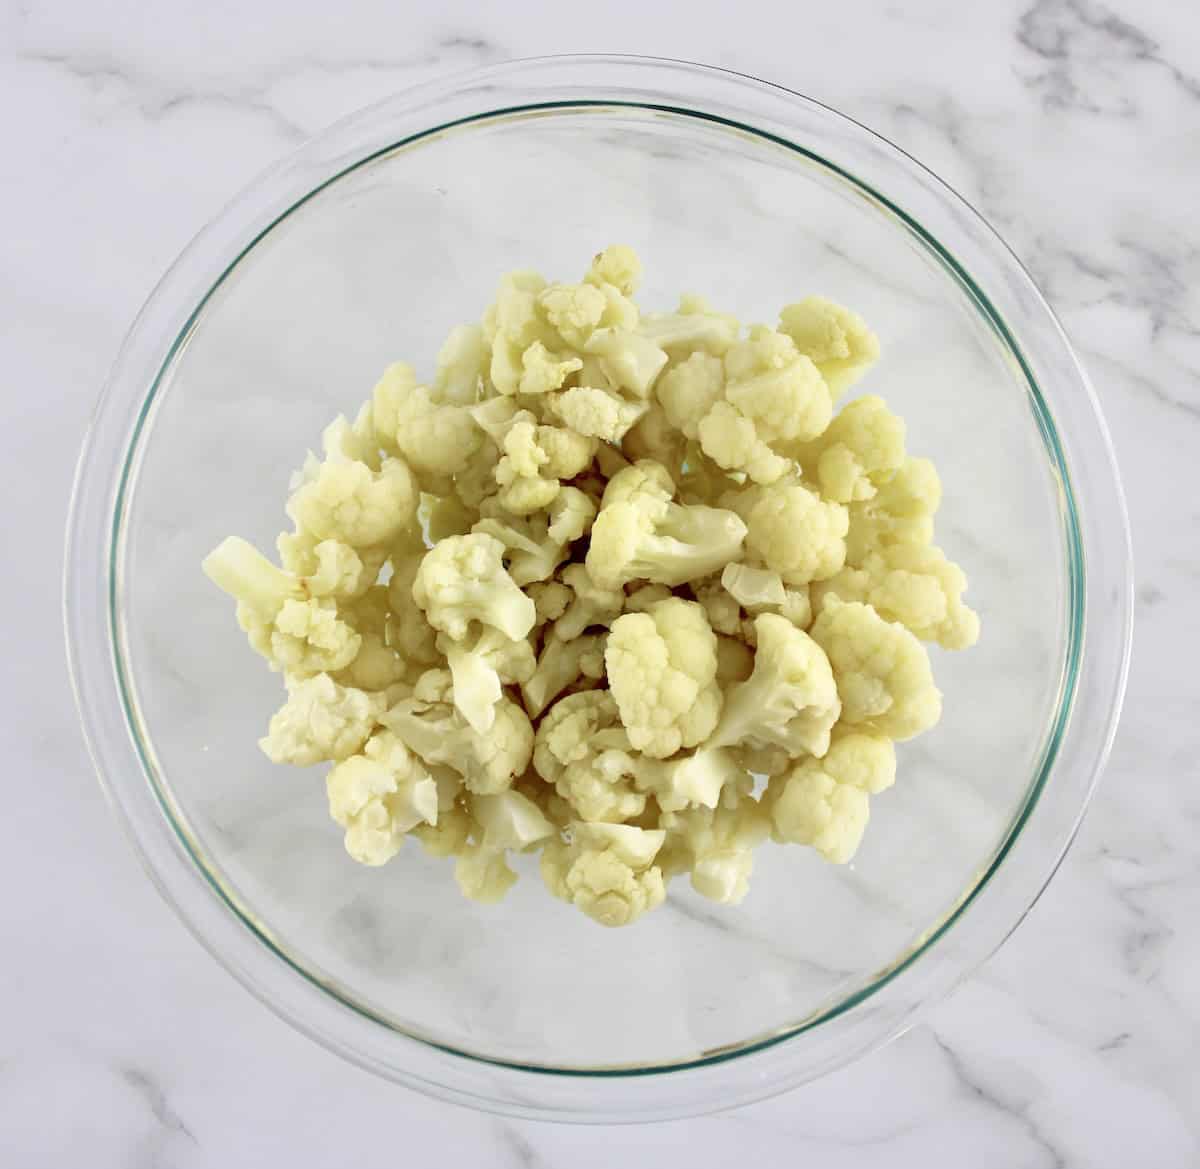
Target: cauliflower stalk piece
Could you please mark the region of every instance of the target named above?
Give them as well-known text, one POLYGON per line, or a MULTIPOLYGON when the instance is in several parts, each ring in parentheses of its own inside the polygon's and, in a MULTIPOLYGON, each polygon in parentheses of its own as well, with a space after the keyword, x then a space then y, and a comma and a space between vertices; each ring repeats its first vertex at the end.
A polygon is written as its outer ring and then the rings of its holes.
POLYGON ((482 734, 491 730, 495 721, 495 709, 501 698, 503 684, 526 683, 534 674, 537 664, 532 647, 526 639, 513 640, 499 630, 484 627, 471 642, 459 642, 443 634, 438 636, 437 647, 445 656, 453 681, 453 703, 474 731, 482 734))
POLYGON ((473 834, 478 838, 459 855, 455 868, 455 878, 463 894, 470 899, 485 903, 493 903, 501 900, 518 878, 506 861, 508 850, 523 851, 555 834, 556 829, 532 800, 518 792, 510 790, 491 795, 478 795, 470 798, 471 814, 475 823, 473 834))

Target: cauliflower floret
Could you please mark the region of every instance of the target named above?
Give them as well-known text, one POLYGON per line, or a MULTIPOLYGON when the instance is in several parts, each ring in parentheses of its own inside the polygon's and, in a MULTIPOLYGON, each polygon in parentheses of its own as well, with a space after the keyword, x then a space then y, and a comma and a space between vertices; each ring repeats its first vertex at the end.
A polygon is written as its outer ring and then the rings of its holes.
POLYGON ((377 584, 360 598, 341 607, 341 616, 349 621, 361 638, 360 648, 352 661, 337 674, 337 681, 368 691, 381 691, 405 679, 410 671, 410 664, 396 648, 394 629, 395 619, 391 611, 388 588, 377 584))
POLYGON ((515 777, 524 773, 532 756, 534 732, 527 716, 515 703, 503 696, 495 706, 493 727, 485 734, 476 733, 451 703, 452 681, 448 672, 432 671, 418 681, 412 698, 402 700, 380 717, 380 721, 399 736, 425 763, 446 765, 461 774, 469 791, 478 794, 493 794, 510 787, 515 777))
POLYGON ((375 547, 392 541, 414 521, 419 495, 413 476, 406 463, 400 458, 386 458, 377 472, 361 461, 339 459, 329 456, 325 461, 308 468, 287 505, 288 514, 298 527, 313 534, 318 540, 333 539, 357 548, 375 547))
POLYGON ((245 540, 230 536, 206 557, 201 567, 213 582, 237 600, 237 619, 254 649, 267 659, 272 668, 299 677, 340 670, 353 660, 362 644, 359 634, 340 617, 332 599, 305 597, 301 582, 273 564, 245 540))
POLYGON ((505 548, 500 541, 483 532, 444 539, 427 553, 421 562, 412 590, 414 601, 425 613, 430 624, 456 640, 465 639, 470 621, 477 621, 500 631, 514 641, 525 638, 534 625, 536 614, 533 601, 522 592, 505 569, 502 557, 505 548))
POLYGON ((610 692, 603 690, 589 690, 570 695, 554 703, 539 723, 532 757, 535 770, 547 783, 556 783, 570 765, 584 760, 595 751, 611 749, 628 751, 630 747, 629 737, 621 724, 618 708, 610 692))
POLYGON ((835 398, 857 382, 877 360, 879 355, 879 341, 859 315, 836 303, 819 296, 813 296, 784 307, 780 316, 780 329, 794 341, 798 349, 815 363, 835 398))
POLYGON ((570 641, 580 636, 587 628, 595 626, 609 626, 622 611, 625 601, 624 593, 620 586, 609 588, 596 586, 586 565, 572 564, 563 570, 560 580, 574 592, 573 599, 554 625, 554 635, 564 641, 570 641))
POLYGON ((595 255, 584 280, 590 284, 614 286, 624 297, 630 297, 637 291, 642 275, 642 263, 635 250, 626 245, 612 245, 595 255))
POLYGON ((669 368, 659 378, 655 388, 655 394, 671 426, 691 440, 699 439, 698 425, 723 397, 725 388, 724 365, 720 358, 704 352, 696 352, 684 361, 669 368))
POLYGON ((724 470, 745 473, 752 481, 762 484, 773 484, 787 474, 791 467, 789 460, 773 451, 760 437, 752 420, 744 416, 731 404, 723 400, 717 402, 697 426, 699 440, 704 453, 724 470))
POLYGON ((431 482, 463 471, 471 462, 483 439, 468 409, 463 405, 440 402, 427 387, 415 384, 412 368, 404 363, 396 363, 388 368, 372 392, 372 415, 376 434, 386 450, 402 455, 410 468, 421 478, 432 477, 431 482))
POLYGON ((587 534, 590 530, 598 509, 590 497, 580 489, 565 484, 548 510, 549 522, 547 533, 551 540, 565 547, 587 534))
POLYGON ((687 587, 695 599, 704 609, 710 626, 717 633, 732 636, 740 632, 742 615, 739 604, 722 586, 720 578, 713 576, 690 582, 687 587))
POLYGON ((476 324, 464 324, 452 328, 438 353, 436 360, 436 371, 433 388, 437 401, 470 406, 478 400, 487 375, 491 354, 482 327, 476 324))
POLYGON ((438 649, 445 655, 453 680, 454 704, 475 732, 484 733, 490 730, 495 720, 495 708, 502 696, 502 685, 523 683, 529 680, 538 665, 528 640, 512 640, 499 630, 483 628, 471 642, 459 642, 440 633, 437 640, 438 649))
POLYGON ((479 838, 460 855, 455 867, 455 877, 463 894, 473 900, 488 903, 499 902, 516 881, 516 874, 508 867, 506 851, 528 849, 555 833, 555 828, 533 801, 516 791, 509 790, 498 794, 471 797, 471 813, 477 826, 473 833, 479 838))
POLYGON ((552 894, 573 904, 599 923, 608 926, 627 925, 665 900, 665 888, 661 870, 652 863, 664 840, 664 832, 625 825, 576 822, 570 825, 571 843, 550 839, 543 851, 541 865, 543 879, 552 894))
POLYGON ((847 563, 859 566, 870 553, 878 548, 894 544, 929 545, 933 538, 933 518, 941 502, 941 482, 934 466, 928 459, 908 457, 890 480, 880 486, 874 498, 864 503, 851 505, 847 544, 847 563))
POLYGON ((861 502, 874 496, 880 483, 891 477, 903 464, 905 457, 905 427, 902 419, 891 412, 882 398, 874 395, 867 395, 847 405, 837 414, 824 434, 795 452, 806 473, 816 479, 824 498, 841 503, 861 502))
POLYGON ((522 354, 522 371, 519 383, 520 394, 538 395, 551 393, 561 388, 569 375, 581 369, 582 361, 576 357, 566 357, 550 351, 540 341, 536 341, 522 354))
POLYGON ((790 337, 764 326, 754 326, 747 339, 733 346, 724 356, 725 380, 725 399, 745 417, 751 419, 760 438, 767 443, 811 440, 821 434, 830 423, 832 409, 828 388, 813 362, 797 350, 790 337))
POLYGON ((559 492, 561 479, 572 478, 586 469, 595 453, 595 441, 568 429, 535 424, 532 420, 519 420, 508 429, 503 442, 504 454, 496 466, 496 480, 500 489, 498 498, 506 509, 521 516, 549 507, 559 492))
POLYGON ((887 789, 894 783, 896 766, 894 744, 882 736, 852 732, 838 732, 824 758, 799 761, 790 771, 771 780, 765 798, 770 807, 773 837, 778 841, 811 845, 832 863, 846 863, 856 852, 867 823, 869 810, 867 796, 887 789))
MULTIPOLYGON (((755 326, 748 339, 732 346, 723 358, 724 393, 694 425, 703 452, 726 471, 742 471, 758 484, 772 484, 785 477, 792 463, 772 445, 813 439, 825 429, 832 413, 829 392, 813 362, 798 352, 789 338, 764 326, 755 326)), ((703 397, 717 375, 710 368, 695 393, 703 397)))
POLYGON ((520 685, 525 707, 531 718, 536 718, 569 686, 583 676, 596 680, 604 676, 603 637, 599 635, 581 635, 564 641, 552 632, 547 637, 535 669, 520 685))
POLYGON ((660 821, 667 834, 668 848, 677 855, 682 852, 691 871, 691 886, 704 897, 723 904, 739 904, 746 896, 753 867, 753 851, 769 834, 770 826, 766 814, 754 800, 742 799, 733 806, 702 807, 664 813, 660 821))
POLYGON ((810 634, 824 650, 832 667, 842 704, 842 720, 849 727, 871 730, 897 740, 908 739, 935 725, 941 715, 941 695, 934 684, 928 654, 919 640, 900 624, 885 621, 871 606, 860 603, 844 603, 835 596, 828 596, 810 634))
POLYGON ((828 595, 835 595, 842 600, 869 603, 885 620, 900 622, 922 640, 938 642, 944 648, 954 650, 970 647, 979 639, 979 616, 961 600, 968 582, 960 566, 947 560, 941 548, 902 543, 886 546, 866 556, 860 569, 847 568, 813 588, 815 602, 820 609, 828 595))
POLYGON ((418 515, 422 527, 428 536, 431 545, 449 536, 463 535, 469 532, 479 518, 478 508, 468 506, 454 493, 444 495, 422 494, 418 515))
POLYGON ((326 781, 331 817, 345 829, 345 848, 352 858, 365 865, 382 865, 399 851, 405 834, 421 823, 436 824, 438 816, 438 787, 431 774, 394 734, 380 730, 368 740, 361 754, 353 755, 332 767, 326 781))
POLYGON ((700 605, 674 597, 655 606, 650 612, 626 614, 614 620, 606 643, 605 660, 610 687, 633 747, 654 758, 667 758, 683 747, 692 747, 706 739, 716 725, 721 709, 721 690, 716 683, 717 642, 700 605))
POLYGON ((553 622, 565 612, 574 594, 566 584, 556 580, 548 580, 530 583, 524 590, 534 600, 536 616, 535 630, 544 626, 553 622))
POLYGON ((832 576, 844 565, 846 557, 846 536, 849 520, 846 508, 839 504, 826 502, 799 483, 784 483, 768 489, 753 489, 721 499, 738 509, 747 525, 746 546, 748 554, 770 569, 779 573, 785 584, 800 585, 832 576))
POLYGON ((636 789, 633 780, 641 764, 629 751, 607 748, 596 752, 589 752, 585 758, 569 764, 555 783, 556 792, 570 805, 573 817, 589 822, 621 823, 639 816, 645 808, 648 796, 636 789))
POLYGON ((305 596, 330 597, 337 600, 352 599, 362 595, 376 580, 389 551, 387 547, 355 549, 336 540, 317 540, 304 530, 280 533, 276 543, 282 566, 298 579, 305 596))
POLYGON ((344 759, 360 750, 375 727, 384 707, 382 696, 339 685, 327 674, 317 674, 310 678, 287 678, 288 700, 271 718, 267 735, 259 741, 260 749, 275 763, 309 766, 323 761, 344 759))
POLYGON ((576 433, 612 444, 619 444, 628 432, 649 410, 649 404, 643 401, 630 402, 607 390, 587 385, 580 385, 553 396, 550 406, 555 415, 576 433))
POLYGON ((778 614, 762 613, 754 620, 757 642, 753 673, 748 680, 731 687, 726 693, 722 717, 706 747, 777 744, 794 755, 804 751, 820 758, 828 749, 831 730, 842 710, 829 659, 818 643, 778 614))
POLYGON ((839 783, 822 768, 820 760, 807 760, 785 776, 771 781, 785 784, 772 809, 772 825, 775 837, 779 841, 810 845, 831 863, 844 864, 852 858, 860 843, 869 817, 869 799, 865 792, 855 787, 839 783))
POLYGON ((636 579, 676 586, 716 571, 732 560, 740 559, 746 525, 734 512, 698 505, 680 505, 672 502, 673 484, 664 467, 645 460, 618 473, 610 480, 600 512, 594 523, 586 563, 592 579, 602 587, 615 588, 636 579))

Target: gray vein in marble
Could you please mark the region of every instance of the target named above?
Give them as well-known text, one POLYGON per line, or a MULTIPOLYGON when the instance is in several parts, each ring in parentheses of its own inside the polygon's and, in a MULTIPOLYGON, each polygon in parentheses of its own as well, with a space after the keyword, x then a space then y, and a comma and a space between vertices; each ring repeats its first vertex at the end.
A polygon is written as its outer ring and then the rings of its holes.
POLYGON ((1188 420, 1200 421, 1200 401, 1195 402, 1169 393, 1160 382, 1138 371, 1104 351, 1091 347, 1080 346, 1080 351, 1086 358, 1094 376, 1101 377, 1106 373, 1116 373, 1122 382, 1139 393, 1139 396, 1148 396, 1159 404, 1183 416, 1188 420))
POLYGON ((962 1056, 956 1052, 932 1028, 928 1031, 953 1077, 965 1092, 990 1109, 1018 1124, 1028 1135, 1032 1142, 1048 1156, 1050 1169, 1065 1169, 1067 1163, 1062 1153, 1054 1146, 1034 1120, 1029 1116, 1029 1103, 1014 1103, 1001 1099, 999 1095, 985 1086, 977 1075, 970 1069, 962 1056))
POLYGON ((1076 110, 1097 115, 1138 116, 1138 105, 1128 96, 1129 86, 1112 84, 1112 72, 1125 66, 1150 65, 1164 72, 1188 98, 1200 100, 1200 81, 1166 59, 1157 41, 1108 8, 1088 0, 1038 0, 1018 19, 1016 41, 1046 65, 1043 70, 1022 79, 1041 95, 1042 107, 1048 110, 1076 110), (1095 82, 1106 81, 1102 96, 1095 82))
POLYGON ((155 1169, 164 1163, 162 1156, 162 1145, 173 1138, 180 1136, 199 1148, 199 1141, 184 1120, 171 1104, 162 1086, 142 1069, 132 1065, 125 1065, 117 1069, 120 1077, 142 1100, 158 1127, 148 1143, 146 1163, 150 1169, 155 1169))
POLYGON ((534 1147, 518 1129, 514 1123, 497 1119, 495 1123, 495 1130, 503 1147, 509 1155, 507 1161, 518 1169, 536 1169, 547 1164, 534 1147))
POLYGON ((49 49, 17 50, 15 60, 59 70, 92 87, 115 83, 129 89, 140 114, 155 121, 181 109, 224 107, 257 113, 271 120, 285 137, 299 142, 314 130, 290 120, 269 98, 275 86, 313 73, 336 74, 340 72, 365 71, 399 74, 451 64, 481 64, 502 59, 507 55, 495 42, 479 35, 445 34, 438 37, 430 49, 406 55, 382 57, 359 57, 343 62, 308 56, 261 72, 253 84, 230 79, 223 85, 215 78, 203 87, 180 87, 133 64, 125 63, 114 57, 56 52, 49 49))

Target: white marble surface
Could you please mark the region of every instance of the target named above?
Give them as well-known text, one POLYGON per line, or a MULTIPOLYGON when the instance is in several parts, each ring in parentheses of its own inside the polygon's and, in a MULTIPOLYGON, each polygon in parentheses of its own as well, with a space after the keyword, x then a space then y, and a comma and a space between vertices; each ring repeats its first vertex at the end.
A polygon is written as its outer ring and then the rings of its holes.
POLYGON ((1 736, 8 773, 0 845, 0 1165, 17 1167, 418 1165, 545 1166, 799 1164, 827 1167, 1196 1165, 1200 1160, 1200 711, 1194 599, 1200 574, 1200 516, 1193 487, 1200 444, 1200 7, 1180 0, 895 0, 843 0, 838 5, 742 3, 615 3, 593 10, 543 2, 486 6, 442 0, 433 19, 409 3, 272 3, 6 0, 0 7, 0 99, 6 143, 0 180, 7 225, 0 238, 0 361, 10 405, 0 439, 5 548, 1 736), (1090 365, 1116 438, 1135 528, 1139 619, 1128 704, 1110 769, 1076 846, 1047 894, 1003 951, 919 1026, 882 1052, 816 1085, 764 1104, 692 1122, 601 1131, 508 1122, 440 1104, 371 1078, 288 1030, 210 961, 157 898, 109 817, 77 733, 61 652, 57 577, 72 463, 95 393, 128 323, 164 267, 205 219, 265 164, 345 112, 418 80, 485 61, 559 50, 630 50, 707 60, 776 80, 828 101, 893 137, 981 206, 1035 272, 1090 365))

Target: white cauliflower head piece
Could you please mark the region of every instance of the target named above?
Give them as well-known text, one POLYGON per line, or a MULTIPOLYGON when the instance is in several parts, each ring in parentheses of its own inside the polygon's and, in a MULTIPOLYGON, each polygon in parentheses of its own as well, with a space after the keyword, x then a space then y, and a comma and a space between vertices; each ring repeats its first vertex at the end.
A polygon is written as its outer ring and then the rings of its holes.
POLYGON ((726 693, 723 714, 707 746, 718 747, 779 745, 792 754, 808 753, 820 757, 828 749, 831 731, 842 710, 829 658, 816 641, 781 615, 763 612, 753 622, 757 637, 754 668, 750 678, 731 687, 726 693))
POLYGON ((665 838, 664 831, 643 829, 629 825, 576 822, 570 825, 570 843, 550 839, 543 851, 541 865, 542 877, 552 894, 571 903, 600 924, 611 927, 627 925, 665 900, 665 887, 661 870, 652 863, 665 838))
POLYGON ((717 641, 701 605, 674 597, 655 605, 647 613, 628 613, 614 620, 606 643, 605 662, 610 687, 633 747, 654 758, 667 758, 683 747, 691 747, 705 740, 716 725, 721 709, 721 691, 717 683, 717 641))
POLYGON ((500 631, 512 640, 523 639, 537 620, 534 602, 522 592, 505 569, 503 561, 504 545, 492 536, 480 532, 443 539, 425 555, 417 572, 412 591, 415 602, 425 613, 430 625, 457 640, 465 639, 471 622, 475 621, 500 631))
POLYGON ((927 652, 916 636, 902 625, 884 620, 870 605, 856 602, 843 603, 837 596, 829 596, 812 627, 811 637, 824 649, 835 676, 842 705, 842 720, 849 726, 870 730, 897 740, 909 739, 935 725, 941 714, 941 695, 934 682, 927 652))
POLYGON ((362 753, 351 756, 331 768, 326 780, 331 816, 346 829, 345 846, 351 857, 362 864, 374 866, 386 863, 401 847, 405 835, 420 823, 437 824, 438 798, 437 784, 427 768, 394 734, 381 730, 368 740, 362 753))
POLYGON ((288 699, 271 719, 267 735, 260 742, 261 750, 275 763, 309 766, 323 761, 344 759, 360 750, 376 726, 385 704, 382 696, 338 684, 326 674, 318 674, 306 679, 288 678, 288 699))

